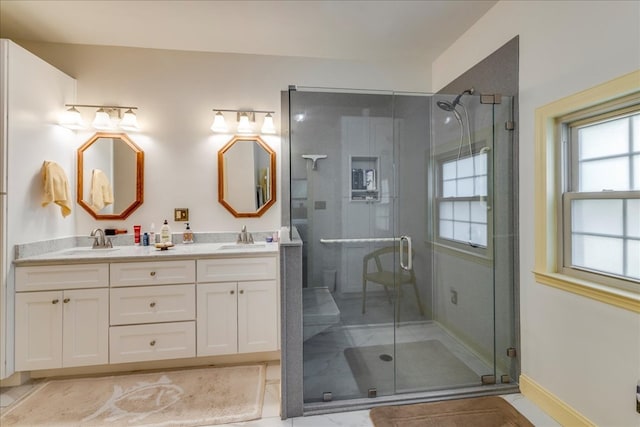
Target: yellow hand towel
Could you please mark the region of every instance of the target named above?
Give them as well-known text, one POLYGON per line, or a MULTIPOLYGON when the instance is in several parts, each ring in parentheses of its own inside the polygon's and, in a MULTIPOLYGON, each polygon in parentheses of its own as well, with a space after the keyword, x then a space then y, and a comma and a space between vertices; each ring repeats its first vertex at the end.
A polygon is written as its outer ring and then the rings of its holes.
POLYGON ((94 169, 92 172, 91 195, 92 208, 97 212, 104 208, 106 206, 113 203, 114 200, 112 188, 108 178, 104 172, 98 169, 94 169))
POLYGON ((71 198, 69 186, 66 174, 60 165, 54 162, 44 161, 41 172, 43 183, 43 190, 42 205, 43 207, 52 202, 60 206, 63 218, 67 216, 71 213, 71 198))

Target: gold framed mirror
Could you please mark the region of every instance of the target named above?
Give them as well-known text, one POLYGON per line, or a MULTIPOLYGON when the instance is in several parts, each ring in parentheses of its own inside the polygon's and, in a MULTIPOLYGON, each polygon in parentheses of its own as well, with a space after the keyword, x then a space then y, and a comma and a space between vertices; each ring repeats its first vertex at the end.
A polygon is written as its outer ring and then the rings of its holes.
POLYGON ((234 136, 218 153, 218 200, 235 218, 260 217, 276 202, 276 180, 275 176, 276 154, 259 136, 234 136))
POLYGON ((143 203, 144 152, 125 134, 117 133, 97 132, 77 150, 77 203, 97 220, 124 220, 143 203))

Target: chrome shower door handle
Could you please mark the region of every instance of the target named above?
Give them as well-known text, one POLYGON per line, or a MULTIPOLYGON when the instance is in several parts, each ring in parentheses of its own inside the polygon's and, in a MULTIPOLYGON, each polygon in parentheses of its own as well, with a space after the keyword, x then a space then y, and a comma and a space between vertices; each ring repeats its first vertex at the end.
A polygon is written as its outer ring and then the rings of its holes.
POLYGON ((411 258, 412 250, 412 242, 410 236, 401 236, 400 239, 399 251, 400 263, 401 268, 407 271, 412 270, 412 256, 411 258), (404 261, 405 256, 404 255, 404 244, 406 241, 407 247, 408 258, 406 264, 404 261))

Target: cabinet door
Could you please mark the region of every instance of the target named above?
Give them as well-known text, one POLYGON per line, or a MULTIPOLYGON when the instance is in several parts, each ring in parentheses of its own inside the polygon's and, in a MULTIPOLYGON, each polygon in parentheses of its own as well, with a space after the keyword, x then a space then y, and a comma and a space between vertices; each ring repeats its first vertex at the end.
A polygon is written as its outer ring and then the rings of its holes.
POLYGON ((197 356, 229 354, 237 353, 238 349, 237 340, 237 287, 236 282, 220 282, 222 283, 197 284, 197 356))
POLYGON ((50 291, 48 292, 37 292, 17 293, 15 301, 15 365, 16 371, 23 371, 41 369, 60 368, 62 364, 62 317, 63 293, 59 291, 50 291))
POLYGON ((62 366, 67 367, 106 364, 108 360, 109 294, 109 289, 86 289, 65 291, 63 297, 63 355, 62 366))
POLYGON ((277 328, 278 322, 276 281, 253 281, 238 283, 238 349, 239 353, 273 351, 279 349, 277 340, 278 334, 277 328))

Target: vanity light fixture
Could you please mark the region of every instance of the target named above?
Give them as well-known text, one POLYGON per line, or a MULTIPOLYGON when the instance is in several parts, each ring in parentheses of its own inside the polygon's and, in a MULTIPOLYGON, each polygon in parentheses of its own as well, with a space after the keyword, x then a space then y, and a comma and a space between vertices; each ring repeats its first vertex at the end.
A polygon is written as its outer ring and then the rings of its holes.
POLYGON ((254 128, 254 124, 256 120, 256 114, 265 114, 265 116, 261 130, 261 133, 266 134, 275 134, 276 130, 274 126, 273 117, 274 111, 244 110, 214 109, 215 112, 214 121, 211 127, 211 131, 218 133, 229 133, 229 128, 226 123, 225 118, 223 113, 228 112, 236 113, 237 126, 236 131, 239 134, 250 134, 259 133, 254 128))
MULTIPOLYGON (((246 112, 237 113, 239 114, 237 132, 243 134, 247 134, 252 133, 252 127, 250 122, 250 118, 248 113, 246 112)), ((253 115, 253 120, 251 120, 253 122, 255 122, 255 115, 253 115)))
POLYGON ((266 134, 275 134, 276 130, 274 124, 273 118, 271 113, 267 113, 264 119, 262 128, 261 129, 261 133, 266 134))
POLYGON ((70 107, 61 118, 60 123, 63 126, 72 129, 82 129, 86 127, 77 108, 92 108, 97 109, 95 117, 92 123, 92 127, 99 130, 115 130, 118 128, 129 131, 140 131, 134 110, 138 107, 128 106, 93 105, 81 104, 65 104, 66 107, 70 107))
POLYGON ((128 108, 123 114, 123 116, 118 126, 122 129, 132 131, 139 131, 140 129, 137 122, 137 118, 135 113, 134 113, 132 108, 128 108))
POLYGON ((92 125, 95 128, 101 130, 113 130, 114 126, 108 113, 101 107, 96 113, 92 125))
POLYGON ((214 121, 211 127, 211 130, 218 133, 227 133, 228 131, 228 127, 225 120, 224 114, 220 111, 217 111, 214 117, 214 121))
POLYGON ((72 106, 64 112, 60 118, 60 124, 65 127, 75 130, 82 129, 86 128, 86 125, 83 120, 79 111, 73 106, 72 106))

